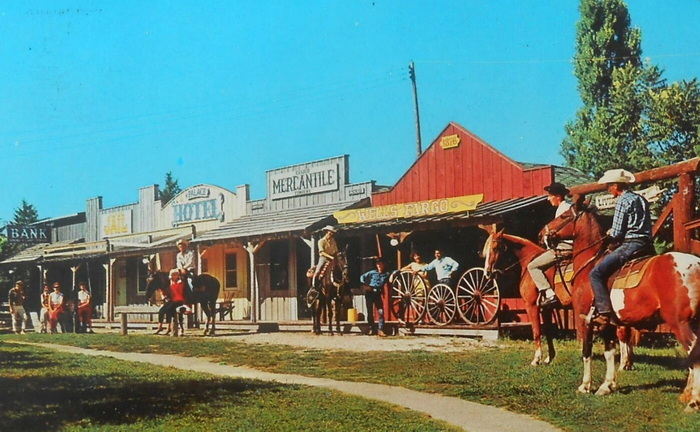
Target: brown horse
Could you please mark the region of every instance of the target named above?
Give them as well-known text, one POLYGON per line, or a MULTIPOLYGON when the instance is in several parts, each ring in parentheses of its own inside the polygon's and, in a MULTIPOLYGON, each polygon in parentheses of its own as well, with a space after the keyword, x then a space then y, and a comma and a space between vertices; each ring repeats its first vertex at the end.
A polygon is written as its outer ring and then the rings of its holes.
POLYGON ((313 268, 307 272, 307 280, 309 288, 309 292, 307 295, 307 300, 312 311, 313 325, 313 334, 321 334, 321 322, 322 314, 326 312, 329 328, 329 333, 333 336, 333 316, 335 319, 337 332, 342 335, 340 327, 340 318, 343 304, 352 299, 352 295, 349 288, 349 274, 345 250, 337 254, 335 259, 331 262, 323 275, 319 284, 316 290, 311 290, 313 283, 313 268))
MULTIPOLYGON (((553 310, 549 309, 541 311, 538 302, 538 290, 527 269, 527 265, 536 257, 546 250, 528 239, 513 235, 505 234, 503 230, 498 231, 481 226, 490 233, 484 247, 483 254, 485 258, 485 274, 491 278, 495 271, 495 267, 502 252, 508 247, 515 255, 520 265, 521 270, 519 288, 520 294, 525 303, 526 312, 531 325, 535 347, 535 353, 531 365, 548 364, 553 360, 556 354, 552 336, 553 330, 552 320, 553 310), (542 360, 542 337, 543 333, 546 338, 548 349, 548 355, 542 360), (542 316, 542 323, 540 319, 540 312, 542 316)), ((551 281, 555 273, 553 267, 546 272, 551 281)))
MULTIPOLYGON (((611 276, 608 282, 613 308, 622 324, 637 328, 650 328, 662 321, 668 325, 689 356, 690 373, 680 400, 687 403, 686 411, 700 411, 700 345, 697 340, 700 335, 700 258, 690 254, 672 252, 643 259, 647 264, 642 268, 636 285, 613 283, 620 272, 611 276)), ((563 238, 574 239, 574 253, 573 305, 578 328, 583 329, 583 345, 582 349, 584 369, 582 383, 577 390, 586 393, 591 392, 591 362, 593 327, 585 319, 593 302, 593 294, 590 284, 589 273, 601 256, 601 247, 605 238, 593 209, 588 207, 580 195, 570 210, 550 223, 550 229, 563 238)), ((606 379, 595 394, 601 395, 609 394, 617 388, 615 365, 615 333, 608 327, 601 330, 605 343, 606 379)))

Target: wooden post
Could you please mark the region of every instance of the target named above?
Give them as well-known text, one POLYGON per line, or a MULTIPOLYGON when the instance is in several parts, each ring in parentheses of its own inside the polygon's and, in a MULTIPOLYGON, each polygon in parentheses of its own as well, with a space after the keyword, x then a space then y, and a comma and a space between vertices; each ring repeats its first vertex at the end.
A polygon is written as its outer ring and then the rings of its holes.
POLYGON ((249 241, 244 247, 248 254, 249 258, 249 267, 250 281, 249 285, 250 289, 251 307, 251 322, 257 322, 258 309, 257 284, 257 279, 255 273, 255 253, 257 245, 249 241))
POLYGON ((127 327, 128 325, 127 313, 122 312, 120 315, 120 321, 121 335, 127 335, 128 333, 127 327))
POLYGON ((679 189, 677 195, 674 199, 673 218, 674 250, 678 252, 690 253, 690 247, 691 231, 686 229, 685 224, 689 222, 692 218, 694 195, 694 176, 689 173, 683 173, 679 176, 678 185, 679 189))

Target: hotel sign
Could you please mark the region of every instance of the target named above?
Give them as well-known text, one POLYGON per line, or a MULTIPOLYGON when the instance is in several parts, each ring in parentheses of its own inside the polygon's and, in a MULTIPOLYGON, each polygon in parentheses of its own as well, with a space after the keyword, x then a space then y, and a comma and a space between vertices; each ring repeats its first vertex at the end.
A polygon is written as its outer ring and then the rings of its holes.
POLYGON ((100 238, 103 238, 117 235, 128 234, 132 233, 132 210, 122 210, 114 212, 104 213, 100 216, 100 238))
POLYGON ((9 225, 6 227, 7 235, 7 239, 9 243, 28 243, 32 244, 45 243, 51 243, 51 233, 50 228, 46 227, 19 225, 9 225))
POLYGON ((288 170, 280 170, 269 173, 269 197, 273 200, 306 195, 337 190, 339 189, 339 164, 335 161, 330 161, 323 163, 316 163, 303 166, 296 166, 288 170))
POLYGON ((398 204, 366 208, 346 210, 335 212, 333 215, 340 224, 371 222, 395 219, 400 219, 454 213, 475 210, 479 204, 483 199, 483 194, 477 194, 464 196, 398 204))

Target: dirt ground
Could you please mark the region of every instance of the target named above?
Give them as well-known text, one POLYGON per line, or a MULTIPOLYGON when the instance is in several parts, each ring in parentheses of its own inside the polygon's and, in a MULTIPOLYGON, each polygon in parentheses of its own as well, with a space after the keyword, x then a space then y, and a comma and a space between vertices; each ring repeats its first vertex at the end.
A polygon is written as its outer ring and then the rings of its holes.
POLYGON ((410 351, 415 350, 453 352, 489 347, 497 347, 498 343, 491 341, 479 340, 474 338, 434 336, 397 336, 382 338, 371 336, 355 334, 347 334, 340 336, 321 335, 317 336, 307 333, 285 332, 276 332, 272 333, 258 333, 220 336, 218 338, 254 344, 262 344, 285 345, 309 349, 330 350, 343 350, 360 352, 375 351, 410 351))

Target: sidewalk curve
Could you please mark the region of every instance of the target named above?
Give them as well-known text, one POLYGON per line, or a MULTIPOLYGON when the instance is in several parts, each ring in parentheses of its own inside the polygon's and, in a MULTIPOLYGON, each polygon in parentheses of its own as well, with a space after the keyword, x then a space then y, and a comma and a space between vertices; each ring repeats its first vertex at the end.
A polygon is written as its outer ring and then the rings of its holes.
POLYGON ((475 403, 452 397, 429 393, 424 393, 399 387, 372 383, 342 381, 297 375, 266 372, 246 367, 241 367, 218 364, 202 358, 150 353, 132 353, 87 349, 65 345, 17 342, 12 343, 30 345, 70 353, 94 356, 105 356, 121 360, 147 363, 235 378, 251 379, 289 384, 295 384, 326 388, 361 397, 383 401, 422 413, 472 432, 552 432, 561 430, 545 422, 526 415, 513 413, 504 409, 475 403))

